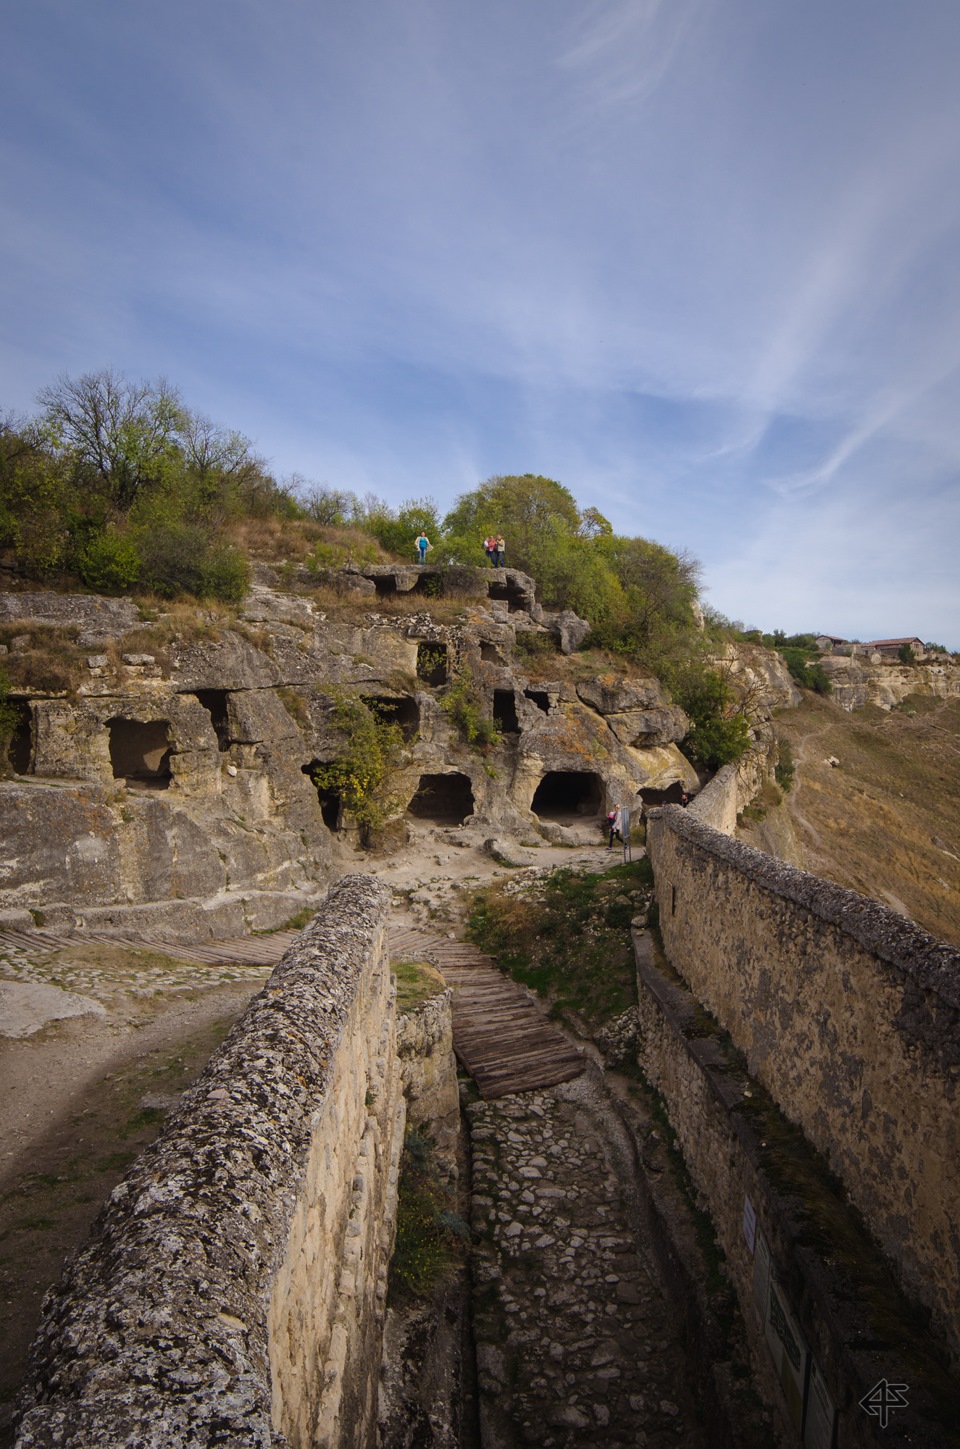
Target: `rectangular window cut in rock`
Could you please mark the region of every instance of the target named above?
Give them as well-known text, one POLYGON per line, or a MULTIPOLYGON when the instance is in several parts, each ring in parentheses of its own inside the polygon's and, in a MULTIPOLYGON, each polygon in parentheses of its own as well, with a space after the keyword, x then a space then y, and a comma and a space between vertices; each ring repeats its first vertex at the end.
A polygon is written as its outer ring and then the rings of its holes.
POLYGON ((520 726, 517 714, 515 694, 513 690, 495 690, 493 696, 493 717, 502 734, 515 734, 520 732, 520 726))
POLYGON ((13 716, 13 725, 7 749, 9 764, 14 772, 21 775, 29 773, 31 769, 33 753, 33 736, 32 711, 28 701, 24 699, 8 698, 7 705, 13 716))
POLYGON ((404 741, 409 744, 417 737, 420 724, 420 711, 415 699, 408 695, 400 696, 363 696, 363 703, 368 707, 378 720, 384 723, 399 725, 404 741))
POLYGON ((342 799, 338 791, 322 783, 323 773, 332 762, 314 760, 300 768, 309 777, 317 790, 323 823, 331 831, 335 832, 339 830, 342 818, 342 799))
POLYGON ((169 735, 169 722, 162 720, 143 722, 117 717, 108 721, 110 755, 114 777, 142 787, 159 789, 168 787, 172 776, 171 764, 172 752, 169 735))
POLYGON ((539 709, 545 713, 549 713, 550 706, 549 695, 544 691, 528 689, 524 691, 525 697, 539 709))
POLYGON ((449 668, 448 649, 446 644, 426 641, 422 641, 418 644, 417 665, 417 676, 431 687, 437 687, 447 683, 449 668))

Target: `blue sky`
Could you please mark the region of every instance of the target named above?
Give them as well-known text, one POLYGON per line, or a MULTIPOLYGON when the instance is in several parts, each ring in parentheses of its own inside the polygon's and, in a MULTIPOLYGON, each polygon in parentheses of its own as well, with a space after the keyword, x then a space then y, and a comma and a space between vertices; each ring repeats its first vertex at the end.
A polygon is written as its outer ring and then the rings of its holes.
POLYGON ((533 471, 557 478, 622 531, 689 549, 703 561, 707 601, 748 624, 873 637, 915 633, 960 648, 957 553, 960 533, 960 7, 952 0, 565 0, 409 1, 147 0, 3 0, 4 84, 0 98, 0 409, 32 411, 37 390, 59 375, 113 366, 136 378, 168 377, 193 407, 251 436, 276 470, 391 500, 432 493, 443 506, 493 473, 533 471))

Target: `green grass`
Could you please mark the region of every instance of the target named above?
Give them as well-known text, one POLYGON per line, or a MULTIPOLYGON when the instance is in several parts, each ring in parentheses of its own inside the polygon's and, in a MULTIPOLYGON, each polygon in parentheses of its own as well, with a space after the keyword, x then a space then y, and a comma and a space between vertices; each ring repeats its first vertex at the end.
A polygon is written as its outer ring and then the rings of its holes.
POLYGON ((397 1006, 399 1011, 405 1012, 446 990, 446 984, 440 972, 427 961, 399 961, 391 963, 391 969, 397 981, 397 1006))
POLYGON ((473 897, 468 924, 469 939, 497 958, 499 967, 549 1001, 554 1015, 575 1014, 595 1028, 614 1018, 635 1003, 635 968, 629 931, 631 919, 645 906, 652 878, 649 862, 644 858, 601 873, 581 873, 561 867, 545 878, 539 896, 514 894, 500 884, 480 889, 473 897))
POLYGON ((432 1139, 415 1128, 406 1137, 401 1164, 395 1245, 390 1267, 389 1299, 392 1304, 431 1299, 447 1278, 462 1254, 469 1239, 469 1229, 458 1214, 456 1198, 437 1172, 432 1139))

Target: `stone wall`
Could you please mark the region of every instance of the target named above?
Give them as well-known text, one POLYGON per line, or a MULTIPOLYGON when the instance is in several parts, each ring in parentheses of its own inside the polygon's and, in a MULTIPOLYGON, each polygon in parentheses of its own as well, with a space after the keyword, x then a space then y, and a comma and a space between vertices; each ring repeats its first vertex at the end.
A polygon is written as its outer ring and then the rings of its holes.
POLYGON ((960 1130, 956 1107, 960 1044, 960 953, 879 904, 775 860, 714 831, 674 806, 650 814, 647 845, 656 875, 660 925, 669 959, 746 1058, 748 1068, 837 1173, 911 1296, 927 1306, 954 1352, 960 1351, 960 1314, 955 1293, 960 1271, 960 1130))
POLYGON ((453 1045, 452 1010, 452 992, 449 988, 440 994, 407 1009, 397 1017, 397 1047, 407 1108, 407 1124, 410 1129, 428 1125, 438 1159, 446 1175, 455 1177, 457 1170, 457 1150, 460 1128, 460 1105, 453 1045))
POLYGON ((891 1282, 877 1299, 885 1279, 848 1207, 818 1167, 814 1153, 780 1125, 768 1096, 718 1034, 708 1031, 697 999, 658 960, 648 932, 635 932, 639 1009, 638 1060, 645 1077, 660 1094, 693 1184, 707 1203, 728 1276, 736 1292, 759 1385, 768 1404, 778 1404, 791 1443, 799 1428, 801 1398, 790 1375, 781 1383, 767 1345, 769 1300, 763 1296, 766 1253, 778 1288, 802 1335, 801 1353, 809 1352, 816 1364, 821 1406, 827 1401, 838 1418, 835 1442, 829 1439, 829 1411, 821 1421, 821 1438, 805 1437, 805 1444, 835 1443, 844 1449, 921 1444, 930 1449, 953 1442, 941 1424, 951 1416, 950 1387, 937 1361, 936 1345, 919 1329, 891 1282), (881 1378, 908 1385, 909 1410, 899 1408, 883 1428, 859 1406, 881 1378))
POLYGON ((105 1449, 134 1443, 149 1449, 216 1443, 256 1446, 358 1446, 370 1443, 405 1110, 395 1041, 394 1000, 385 947, 388 889, 371 877, 353 876, 339 882, 184 1099, 160 1136, 115 1190, 97 1221, 93 1240, 71 1263, 47 1303, 25 1382, 17 1448, 105 1449))

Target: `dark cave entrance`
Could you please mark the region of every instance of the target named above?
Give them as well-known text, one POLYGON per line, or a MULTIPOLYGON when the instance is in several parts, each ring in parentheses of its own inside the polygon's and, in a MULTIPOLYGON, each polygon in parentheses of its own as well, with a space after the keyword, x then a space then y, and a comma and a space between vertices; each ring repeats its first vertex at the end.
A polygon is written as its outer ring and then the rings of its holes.
POLYGON ((668 804, 679 804, 685 791, 685 785, 680 781, 676 781, 664 789, 642 788, 638 793, 645 807, 653 807, 668 804))
POLYGON ((507 602, 509 612, 518 612, 525 611, 526 605, 526 597, 523 591, 516 586, 509 580, 502 582, 491 579, 488 586, 488 599, 507 602))
POLYGON ((481 661, 500 666, 503 666, 503 660, 499 651, 495 645, 488 641, 482 641, 480 647, 481 661))
POLYGON ((439 598, 443 592, 443 580, 439 571, 424 571, 418 575, 415 585, 410 592, 430 598, 439 598))
POLYGON ((407 808, 409 815, 440 825, 460 825, 474 811, 474 801, 471 783, 467 776, 460 774, 426 774, 421 776, 417 789, 407 808))
POLYGON ((419 678, 431 687, 439 687, 447 682, 449 670, 448 648, 446 644, 426 641, 420 641, 418 647, 416 671, 419 678))
POLYGON ((330 763, 318 760, 314 760, 301 767, 303 773, 309 777, 317 792, 323 823, 332 832, 339 831, 342 815, 342 800, 339 791, 317 783, 316 774, 330 763))
POLYGON ((212 689, 195 691, 195 696, 208 712, 217 738, 220 752, 226 752, 230 747, 231 741, 229 729, 228 706, 228 691, 212 689))
POLYGON ((373 580, 378 597, 385 597, 398 594, 396 575, 391 574, 384 575, 374 575, 373 580))
POLYGON ((408 744, 416 738, 420 725, 420 711, 415 699, 407 695, 399 697, 387 696, 363 696, 363 702, 371 711, 377 719, 387 723, 399 725, 404 741, 408 744))
POLYGON ((529 689, 524 691, 524 696, 540 709, 543 713, 549 713, 549 697, 546 692, 529 689))
POLYGON ((541 818, 563 824, 581 823, 585 817, 599 817, 602 812, 603 791, 601 777, 594 772, 576 771, 550 771, 545 774, 536 789, 531 806, 532 811, 541 818))
POLYGON ((12 717, 12 727, 7 752, 9 763, 15 773, 21 775, 30 773, 33 747, 32 711, 27 699, 8 698, 7 705, 12 717))
POLYGON ((517 714, 515 693, 511 690, 494 690, 493 699, 493 717, 502 734, 516 734, 520 732, 520 726, 517 714))
POLYGON ((172 752, 169 736, 169 722, 160 720, 145 722, 116 717, 108 721, 110 755, 114 777, 142 787, 157 789, 167 788, 172 777, 171 762, 172 752))

